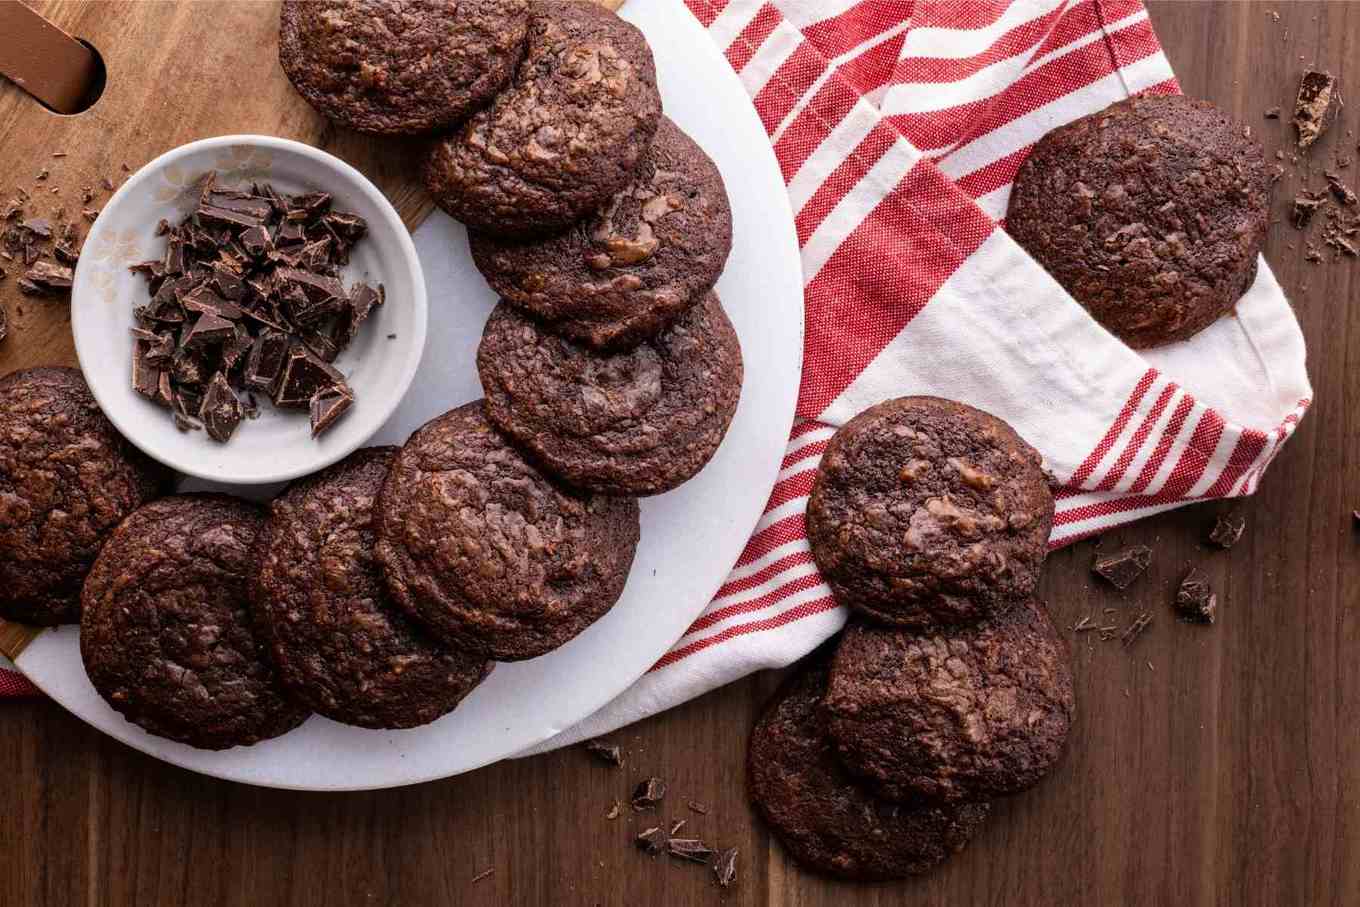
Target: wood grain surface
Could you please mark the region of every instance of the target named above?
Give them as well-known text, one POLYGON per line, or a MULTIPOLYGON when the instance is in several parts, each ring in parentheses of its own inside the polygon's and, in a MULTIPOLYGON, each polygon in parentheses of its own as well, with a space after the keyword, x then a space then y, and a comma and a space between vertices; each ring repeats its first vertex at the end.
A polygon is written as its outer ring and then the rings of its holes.
MULTIPOLYGON (((743 803, 743 757, 748 728, 778 676, 755 676, 613 736, 626 749, 623 769, 602 766, 579 749, 513 762, 415 789, 338 796, 262 791, 214 781, 162 765, 101 736, 47 701, 0 704, 0 766, 6 793, 0 817, 0 904, 33 905, 426 905, 779 905, 817 907, 902 904, 1352 905, 1360 902, 1360 615, 1360 540, 1350 516, 1359 503, 1360 307, 1353 304, 1360 263, 1306 264, 1300 236, 1283 223, 1274 229, 1266 254, 1295 304, 1307 335, 1317 403, 1252 500, 1238 505, 1249 519, 1245 537, 1229 552, 1212 551, 1202 541, 1221 504, 1188 508, 1106 536, 1103 547, 1143 542, 1156 550, 1150 573, 1123 595, 1091 584, 1092 541, 1056 553, 1048 566, 1043 588, 1064 625, 1108 607, 1121 625, 1146 608, 1156 620, 1132 649, 1073 633, 1080 711, 1069 751, 1057 771, 1037 789, 1002 803, 969 849, 930 877, 904 884, 857 886, 822 881, 793 867, 743 803), (632 847, 630 838, 650 821, 687 817, 687 832, 740 850, 740 881, 721 893, 701 867, 647 858, 632 847), (1192 563, 1208 575, 1220 596, 1220 621, 1208 629, 1176 623, 1168 606, 1176 584, 1192 563), (605 819, 609 806, 650 773, 667 779, 671 791, 661 812, 605 819), (690 798, 708 806, 707 816, 688 812, 690 798)), ((1264 108, 1289 104, 1305 62, 1330 68, 1353 93, 1360 89, 1360 4, 1149 3, 1155 25, 1187 92, 1212 99, 1250 125, 1272 153, 1290 139, 1287 122, 1263 119, 1264 108)), ((1290 166, 1275 195, 1279 214, 1300 185, 1321 187, 1323 166, 1355 154, 1360 115, 1353 106, 1303 165, 1290 166)), ((16 152, 14 128, 0 128, 0 172, 26 172, 42 162, 16 152)), ((18 100, 0 90, 0 123, 18 100)), ((23 363, 23 352, 8 352, 0 371, 23 363)), ((1339 172, 1360 183, 1360 166, 1339 172)))

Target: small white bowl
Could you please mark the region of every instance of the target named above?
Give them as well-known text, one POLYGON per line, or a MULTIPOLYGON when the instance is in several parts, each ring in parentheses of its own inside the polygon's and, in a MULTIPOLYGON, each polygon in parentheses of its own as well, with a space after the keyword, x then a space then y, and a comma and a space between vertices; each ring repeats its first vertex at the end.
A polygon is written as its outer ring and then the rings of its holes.
POLYGON ((333 464, 366 442, 388 419, 406 393, 419 365, 426 337, 428 309, 425 283, 414 245, 400 217, 381 192, 357 170, 328 153, 295 141, 259 135, 233 135, 195 141, 164 153, 133 174, 108 201, 89 232, 76 269, 71 297, 73 337, 81 368, 102 410, 129 440, 152 457, 186 475, 229 484, 260 484, 291 480, 333 464), (197 180, 212 170, 226 187, 266 181, 285 194, 313 191, 331 192, 336 209, 358 214, 368 222, 368 235, 356 246, 341 278, 347 287, 356 280, 385 285, 386 301, 364 324, 357 339, 335 364, 348 378, 357 398, 352 408, 330 430, 313 440, 306 412, 278 410, 262 399, 259 419, 244 421, 227 444, 214 443, 203 431, 179 432, 168 411, 136 393, 131 386, 133 308, 148 301, 146 279, 127 270, 130 264, 164 255, 165 240, 154 233, 161 218, 176 224, 195 208, 197 180))

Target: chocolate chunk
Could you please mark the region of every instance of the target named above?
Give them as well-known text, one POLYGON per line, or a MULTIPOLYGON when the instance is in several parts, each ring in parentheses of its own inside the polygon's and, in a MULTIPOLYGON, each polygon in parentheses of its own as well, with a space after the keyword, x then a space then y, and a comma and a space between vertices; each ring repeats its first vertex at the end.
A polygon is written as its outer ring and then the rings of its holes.
POLYGON ((23 294, 33 296, 42 296, 49 295, 48 291, 44 288, 39 286, 25 277, 21 277, 15 282, 23 294))
POLYGON ((1342 205, 1349 206, 1357 204, 1357 197, 1355 192, 1345 184, 1339 174, 1331 171, 1323 171, 1330 191, 1342 205))
POLYGON ((639 833, 635 839, 635 845, 649 855, 654 856, 658 855, 666 849, 668 839, 666 834, 660 827, 651 827, 639 833))
POLYGON ((1304 229, 1312 219, 1315 213, 1326 204, 1326 197, 1321 193, 1312 193, 1305 191, 1294 199, 1291 211, 1291 222, 1296 229, 1304 229))
POLYGON ((584 748, 602 762, 615 766, 621 766, 623 761, 620 747, 616 745, 611 745, 599 740, 591 740, 584 743, 584 748))
POLYGON ((1298 89, 1293 120, 1298 138, 1298 148, 1307 149, 1330 127, 1342 103, 1338 82, 1330 73, 1310 70, 1304 73, 1298 89))
POLYGON ((346 386, 343 378, 337 370, 317 357, 301 343, 293 343, 288 352, 273 401, 276 406, 287 408, 310 408, 313 397, 322 391, 346 386))
POLYGON ((149 399, 154 399, 158 393, 161 370, 150 363, 148 359, 148 354, 151 344, 144 340, 138 339, 134 344, 131 379, 133 390, 149 399))
POLYGON ((247 214, 208 204, 201 204, 197 210, 197 215, 201 224, 208 227, 245 228, 263 225, 263 219, 247 214))
POLYGON ((1136 545, 1117 553, 1096 557, 1091 570, 1121 590, 1125 589, 1145 571, 1150 563, 1152 549, 1142 545, 1136 545))
POLYGON ((235 337, 235 328, 231 322, 209 311, 204 311, 197 319, 182 341, 184 347, 190 349, 201 349, 209 345, 225 343, 235 337))
POLYGON ((181 304, 186 311, 193 314, 211 314, 222 320, 237 321, 243 317, 243 311, 240 306, 224 297, 212 287, 205 283, 200 285, 182 297, 181 304))
POLYGON ((243 419, 243 412, 241 403, 222 372, 217 372, 209 384, 203 400, 200 415, 207 433, 214 440, 224 444, 229 440, 243 419))
POLYGON ((313 439, 328 431, 353 405, 353 394, 346 389, 331 388, 319 392, 312 397, 309 407, 313 439))
POLYGON ((722 888, 727 888, 734 884, 737 878, 736 863, 738 852, 736 848, 728 848, 719 852, 713 863, 713 870, 717 884, 722 888))
POLYGON ((699 839, 689 838, 673 838, 668 841, 668 852, 673 857, 703 864, 707 864, 713 855, 714 851, 699 839))
POLYGON ((366 320, 375 308, 385 304, 385 289, 381 283, 376 289, 364 283, 358 283, 351 289, 348 308, 341 314, 341 334, 343 346, 347 346, 355 337, 361 324, 366 320))
POLYGON ((267 228, 261 224, 244 231, 240 237, 240 241, 245 251, 252 257, 257 259, 263 257, 272 246, 267 228))
POLYGON ((77 249, 66 243, 56 243, 53 248, 53 255, 62 264, 74 267, 78 263, 79 253, 77 249))
POLYGON ((20 228, 35 238, 46 240, 51 238, 52 234, 51 224, 49 220, 45 218, 33 218, 21 221, 20 228))
POLYGON ((639 783, 635 790, 631 800, 633 808, 638 811, 654 808, 664 799, 667 789, 665 783, 660 779, 653 776, 639 783))
POLYGON ((1238 513, 1219 515, 1209 535, 1209 542, 1225 550, 1231 548, 1241 537, 1245 529, 1246 521, 1244 515, 1238 513))
POLYGON ((285 214, 285 219, 292 221, 309 221, 327 212, 332 204, 332 196, 328 193, 316 192, 295 196, 291 199, 291 203, 285 214))
POLYGON ((181 349, 176 351, 171 370, 172 377, 176 385, 198 387, 206 383, 211 373, 197 354, 187 349, 181 349))
POLYGON ((222 352, 222 369, 230 373, 235 371, 246 362, 248 355, 253 347, 254 339, 247 328, 239 322, 234 324, 235 337, 224 346, 222 352))
POLYGON ((212 190, 207 193, 204 202, 207 206, 241 214, 260 222, 261 224, 273 214, 272 207, 268 199, 254 196, 248 193, 212 190))
POLYGON ((690 800, 687 804, 687 808, 693 812, 700 815, 708 815, 708 807, 698 801, 690 800))
POLYGON ((305 243, 306 237, 302 227, 299 223, 285 222, 279 228, 274 240, 275 244, 280 247, 289 246, 299 246, 305 243))
POLYGON ((342 238, 352 244, 363 238, 367 231, 367 222, 361 217, 350 213, 332 212, 323 217, 323 222, 342 238))
POLYGON ((319 271, 329 264, 332 240, 328 237, 307 243, 298 254, 299 267, 312 271, 319 271))
POLYGON ((71 268, 66 266, 41 261, 34 264, 24 275, 25 279, 49 294, 54 294, 66 291, 71 288, 73 280, 73 272, 71 268))
POLYGON ((1192 569, 1182 581, 1178 589, 1175 600, 1175 607, 1182 619, 1193 622, 1212 624, 1215 618, 1217 600, 1207 580, 1196 571, 1192 569))

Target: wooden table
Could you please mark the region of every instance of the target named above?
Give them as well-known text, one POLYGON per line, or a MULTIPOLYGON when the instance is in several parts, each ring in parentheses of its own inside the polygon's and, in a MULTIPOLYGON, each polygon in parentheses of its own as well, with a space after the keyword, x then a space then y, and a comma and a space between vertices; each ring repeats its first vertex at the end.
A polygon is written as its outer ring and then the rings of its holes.
MULTIPOLYGON (((932 876, 905 885, 853 886, 825 882, 792 866, 743 803, 743 759, 748 728, 777 677, 755 676, 614 736, 627 752, 624 769, 605 767, 578 749, 511 763, 412 789, 337 797, 257 790, 201 778, 133 753, 43 700, 0 705, 0 763, 6 794, 0 817, 0 904, 290 904, 736 905, 1007 904, 1352 904, 1360 902, 1360 612, 1360 535, 1351 526, 1351 510, 1360 505, 1360 454, 1353 448, 1360 425, 1360 305, 1350 311, 1360 263, 1307 264, 1299 234, 1280 223, 1266 252, 1304 322, 1317 398, 1311 413, 1244 510, 1249 524, 1241 543, 1225 554, 1202 545, 1217 505, 1186 509, 1107 536, 1105 546, 1142 542, 1156 549, 1151 572, 1123 597, 1090 582, 1091 541, 1056 553, 1043 586, 1066 625, 1092 608, 1149 609, 1156 621, 1131 650, 1074 634, 1080 712, 1067 757, 1043 786, 995 807, 992 820, 968 850, 932 876), (692 833, 740 851, 740 882, 724 894, 701 867, 646 858, 630 842, 647 817, 604 817, 648 773, 664 777, 672 788, 662 818, 688 818, 692 833), (1221 620, 1209 629, 1176 623, 1167 603, 1188 565, 1199 564, 1220 594, 1221 620), (709 807, 707 816, 683 808, 691 798, 709 807)), ((1187 93, 1212 99, 1252 127, 1271 153, 1289 140, 1288 122, 1263 119, 1266 107, 1289 106, 1304 62, 1332 69, 1354 93, 1360 86, 1346 65, 1360 53, 1360 4, 1150 3, 1154 23, 1187 93)), ((1356 154, 1353 109, 1312 154, 1312 187, 1335 156, 1356 154)), ((1302 164, 1276 188, 1280 216, 1306 175, 1302 164)))

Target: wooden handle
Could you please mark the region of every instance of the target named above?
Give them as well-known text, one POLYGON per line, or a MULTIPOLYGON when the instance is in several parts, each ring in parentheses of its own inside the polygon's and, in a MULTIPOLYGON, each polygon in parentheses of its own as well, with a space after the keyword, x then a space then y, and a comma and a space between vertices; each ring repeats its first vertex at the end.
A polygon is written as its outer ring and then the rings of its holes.
POLYGON ((0 620, 0 652, 11 659, 16 659, 41 632, 40 628, 0 620))
POLYGON ((96 55, 86 46, 17 0, 0 0, 0 73, 53 110, 68 114, 79 112, 97 77, 99 65, 96 55))

